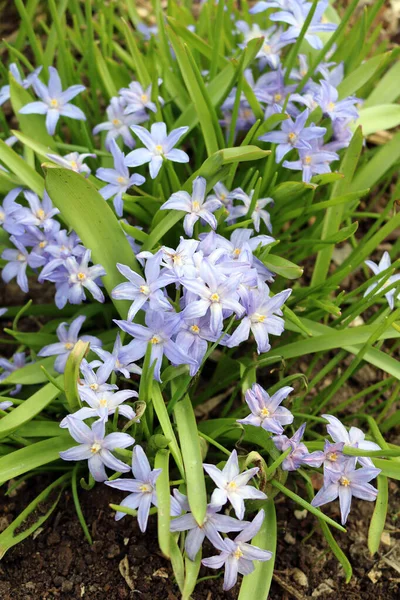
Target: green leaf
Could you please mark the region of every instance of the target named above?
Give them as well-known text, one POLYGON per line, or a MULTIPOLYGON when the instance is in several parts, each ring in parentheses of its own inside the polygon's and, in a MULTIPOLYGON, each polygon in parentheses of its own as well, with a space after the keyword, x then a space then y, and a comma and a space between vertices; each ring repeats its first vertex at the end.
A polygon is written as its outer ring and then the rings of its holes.
POLYGON ((136 41, 135 37, 128 23, 122 18, 123 31, 128 48, 134 62, 138 79, 142 86, 146 87, 150 85, 152 81, 144 61, 143 56, 138 47, 136 41))
MULTIPOLYGON (((377 55, 361 64, 358 68, 351 72, 338 86, 339 98, 342 99, 347 97, 355 93, 373 77, 377 70, 381 68, 391 56, 392 52, 389 52, 377 55)), ((385 99, 385 103, 389 100, 385 99)))
POLYGON ((26 385, 32 385, 47 382, 47 378, 40 366, 44 366, 47 371, 52 375, 58 375, 53 368, 54 362, 54 357, 48 357, 46 358, 40 359, 40 361, 34 363, 30 363, 19 369, 13 372, 4 379, 0 381, 0 385, 13 385, 17 384, 26 385))
POLYGON ((105 89, 109 97, 110 98, 118 95, 118 90, 116 85, 101 52, 97 46, 95 46, 96 65, 100 77, 103 83, 105 89))
POLYGON ((354 177, 350 187, 347 191, 351 192, 367 188, 372 188, 379 180, 400 158, 400 133, 396 133, 389 142, 385 143, 363 167, 358 170, 354 177))
POLYGON ((189 396, 186 394, 182 400, 176 403, 174 410, 185 471, 185 475, 188 500, 192 514, 199 526, 203 525, 206 513, 207 501, 207 496, 204 477, 200 444, 199 438, 197 434, 197 427, 193 407, 189 396))
POLYGON ((381 537, 385 527, 385 525, 388 507, 388 497, 389 493, 388 484, 388 478, 380 474, 377 478, 377 483, 378 495, 375 502, 374 512, 372 516, 368 533, 368 547, 372 556, 378 551, 381 541, 381 537))
POLYGON ((185 472, 181 454, 171 422, 164 401, 158 382, 154 381, 152 388, 152 398, 154 409, 161 426, 164 435, 169 441, 169 448, 173 457, 183 479, 185 476, 185 472))
POLYGON ((57 506, 66 483, 70 477, 69 472, 55 481, 36 497, 0 535, 0 561, 9 549, 22 541, 34 533, 49 517, 57 506), (46 501, 50 494, 59 487, 60 489, 56 497, 49 505, 46 501))
POLYGON ((262 261, 265 266, 273 272, 286 278, 291 279, 296 279, 302 276, 303 272, 303 268, 299 266, 284 258, 269 253, 264 257, 262 257, 262 261))
POLYGON ((393 479, 400 480, 400 462, 396 462, 395 460, 390 460, 374 458, 373 461, 374 465, 382 471, 380 475, 392 478, 393 479))
POLYGON ((257 535, 252 539, 251 543, 255 546, 269 551, 273 553, 272 558, 268 561, 264 562, 256 561, 254 564, 255 568, 253 572, 243 578, 239 593, 238 600, 249 600, 250 597, 256 600, 267 600, 272 580, 276 555, 277 539, 277 525, 274 501, 271 499, 266 501, 264 505, 265 513, 265 517, 262 525, 257 535))
POLYGON ((2 140, 0 140, 0 159, 6 166, 6 167, 16 175, 26 187, 37 193, 40 197, 43 195, 44 185, 44 181, 42 177, 20 156, 2 140))
POLYGON ((391 68, 377 83, 364 104, 364 108, 393 102, 397 100, 400 95, 399 80, 400 82, 400 61, 397 60, 391 68))
POLYGON ((215 131, 213 125, 214 118, 210 110, 211 101, 204 96, 207 94, 206 88, 202 88, 199 84, 189 59, 187 47, 183 45, 174 33, 170 29, 169 37, 175 52, 182 76, 196 111, 197 115, 203 134, 208 154, 209 155, 213 154, 218 151, 219 147, 215 131))
POLYGON ((71 447, 74 443, 68 432, 63 432, 63 434, 57 437, 44 440, 15 451, 4 456, 0 457, 0 484, 54 461, 59 459, 59 453, 71 447))
POLYGON ((45 147, 49 153, 54 152, 56 145, 53 137, 49 135, 46 128, 44 115, 32 114, 23 115, 19 113, 20 109, 27 104, 33 101, 31 94, 26 90, 10 75, 10 94, 11 102, 14 113, 18 120, 21 131, 29 137, 45 147))
POLYGON ((64 373, 64 388, 70 412, 73 413, 81 408, 81 403, 79 394, 77 389, 81 362, 89 350, 90 343, 78 340, 75 344, 68 357, 64 373))
MULTIPOLYGON (((18 428, 22 426, 30 421, 43 410, 55 399, 61 394, 60 390, 50 383, 43 387, 17 407, 16 407, 4 417, 0 419, 0 439, 6 437, 18 428)), ((62 376, 57 379, 62 381, 62 376)))
POLYGON ((353 126, 361 126, 365 136, 367 136, 378 131, 391 129, 398 126, 400 123, 400 105, 396 104, 384 104, 377 106, 373 106, 365 108, 361 108, 359 112, 359 117, 353 126))
MULTIPOLYGON (((334 184, 331 194, 331 199, 340 196, 349 191, 349 186, 352 182, 362 149, 363 138, 362 133, 359 127, 354 135, 348 148, 345 153, 340 166, 340 169, 344 176, 344 178, 334 184)), ((324 219, 321 236, 322 241, 333 237, 339 229, 343 216, 345 204, 338 204, 327 209, 324 219)), ((333 247, 329 246, 319 251, 317 257, 313 273, 311 285, 314 286, 320 284, 325 280, 328 273, 333 250, 333 247)), ((360 188, 355 188, 355 190, 362 189, 367 186, 360 188)), ((334 243, 338 243, 337 239, 334 243)))
POLYGON ((170 558, 170 498, 169 475, 169 451, 165 450, 160 450, 156 453, 154 468, 162 470, 156 481, 157 503, 157 519, 158 541, 161 551, 165 557, 170 558))
MULTIPOLYGON (((77 173, 66 169, 56 168, 46 165, 45 171, 46 183, 46 188, 53 203, 60 211, 63 218, 73 230, 74 229, 86 247, 92 251, 92 260, 94 264, 101 264, 107 273, 102 280, 110 296, 113 288, 125 280, 116 267, 117 262, 131 267, 135 272, 141 272, 133 252, 112 210, 90 182, 77 173)), ((116 308, 122 318, 126 317, 130 305, 130 301, 123 301, 113 300, 116 308)))

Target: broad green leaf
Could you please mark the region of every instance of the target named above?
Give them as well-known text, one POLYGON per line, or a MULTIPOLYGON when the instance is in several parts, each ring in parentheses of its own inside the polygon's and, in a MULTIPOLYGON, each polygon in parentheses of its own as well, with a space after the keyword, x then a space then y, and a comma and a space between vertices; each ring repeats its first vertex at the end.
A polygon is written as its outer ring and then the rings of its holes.
POLYGON ((389 493, 388 484, 388 479, 383 475, 378 475, 377 482, 378 495, 375 502, 374 511, 371 520, 368 533, 368 547, 372 556, 378 551, 381 541, 381 537, 385 526, 388 507, 388 497, 389 493))
POLYGON ((296 279, 302 276, 303 272, 303 268, 299 266, 284 258, 269 253, 264 257, 263 256, 262 261, 265 266, 273 272, 283 277, 290 279, 296 279))
POLYGON ((184 81, 196 111, 199 122, 202 129, 203 135, 207 150, 209 156, 219 150, 218 140, 213 125, 214 118, 209 108, 210 100, 205 97, 204 92, 207 94, 206 88, 202 89, 198 82, 189 59, 187 47, 183 46, 179 39, 171 30, 169 33, 169 37, 174 49, 184 81))
POLYGON ((0 561, 10 548, 19 543, 34 533, 47 519, 52 513, 56 507, 60 499, 62 491, 70 477, 69 472, 59 478, 39 494, 0 535, 0 561), (60 488, 58 493, 50 506, 46 505, 46 500, 55 489, 60 488), (46 506, 46 511, 43 515, 43 507, 46 506))
MULTIPOLYGON (((30 421, 50 404, 55 399, 61 394, 60 390, 50 383, 48 383, 21 404, 16 407, 4 417, 0 419, 0 439, 4 438, 20 427, 24 425, 30 421)), ((59 377, 58 380, 61 381, 63 377, 59 377)))
MULTIPOLYGON (((127 265, 139 273, 140 269, 133 252, 112 210, 91 183, 75 172, 46 165, 45 171, 46 179, 46 188, 52 201, 60 211, 63 218, 71 228, 75 230, 86 247, 92 251, 92 260, 94 264, 101 264, 107 273, 103 278, 104 286, 110 295, 113 288, 125 280, 116 267, 117 262, 127 265)), ((116 308, 122 318, 126 317, 130 305, 129 301, 113 301, 116 308)))
POLYGON ((74 442, 67 431, 58 437, 50 438, 36 443, 10 453, 0 458, 0 484, 33 470, 55 461, 59 458, 59 453, 73 446, 74 442))
POLYGON ((32 385, 47 382, 47 378, 41 368, 42 364, 51 375, 57 375, 53 368, 54 361, 54 357, 47 357, 42 359, 41 359, 34 363, 30 363, 8 375, 7 378, 0 381, 0 385, 13 385, 17 384, 26 385, 32 385))
POLYGON ((161 551, 165 557, 170 558, 170 498, 169 475, 169 451, 165 450, 159 450, 156 455, 154 465, 155 469, 161 469, 161 472, 156 482, 157 502, 157 519, 158 541, 161 551))
POLYGON ((175 536, 172 534, 170 534, 170 558, 173 570, 174 575, 179 588, 182 594, 184 587, 184 580, 185 576, 184 569, 184 563, 182 555, 175 536))
POLYGON ((154 381, 152 388, 152 398, 154 409, 161 426, 164 435, 169 441, 169 448, 173 457, 182 477, 185 478, 185 472, 180 449, 178 445, 174 431, 172 427, 171 421, 166 408, 159 384, 154 381))
POLYGON ((81 403, 79 394, 77 389, 80 369, 81 362, 89 350, 89 342, 85 342, 79 339, 75 344, 68 357, 64 373, 64 388, 70 412, 72 413, 81 408, 81 403))
POLYGON ((400 158, 400 133, 396 133, 391 140, 383 145, 365 165, 356 172, 350 187, 347 191, 350 192, 373 187, 379 180, 400 158))
POLYGON ((20 130, 30 138, 47 148, 47 152, 54 152, 55 147, 56 149, 54 138, 47 133, 45 122, 45 115, 29 114, 25 115, 19 113, 20 109, 27 104, 33 102, 33 98, 30 93, 26 90, 10 75, 10 92, 11 102, 14 113, 18 120, 20 130))
POLYGON ((196 556, 194 561, 191 561, 186 555, 185 560, 185 574, 184 587, 182 591, 182 600, 189 600, 192 598, 192 594, 196 586, 201 564, 202 550, 201 552, 201 548, 196 556))
POLYGON ((13 329, 4 328, 4 332, 13 337, 22 344, 27 346, 30 348, 40 349, 47 345, 51 344, 57 341, 57 338, 52 334, 48 334, 40 332, 28 333, 17 331, 11 330, 13 329))
POLYGON ((400 480, 400 462, 396 462, 395 460, 382 459, 374 458, 373 461, 374 465, 382 471, 380 475, 383 476, 389 477, 396 480, 400 480))
POLYGON ((400 105, 396 104, 383 104, 376 106, 372 106, 365 108, 361 108, 359 112, 359 119, 355 122, 354 127, 361 126, 365 136, 367 136, 378 131, 391 129, 398 126, 400 123, 400 105))
MULTIPOLYGON (((339 95, 340 99, 348 97, 356 92, 371 79, 379 68, 381 68, 390 57, 393 52, 388 52, 386 53, 377 55, 361 64, 358 68, 351 72, 338 86, 339 95)), ((384 102, 389 102, 386 98, 384 102)))
POLYGON ((54 154, 58 155, 58 151, 51 147, 47 146, 42 143, 36 138, 32 138, 27 135, 21 131, 12 130, 12 134, 25 146, 29 148, 35 152, 41 161, 46 161, 50 160, 46 154, 54 154))
POLYGON ((0 159, 10 171, 16 175, 26 187, 35 192, 41 197, 43 195, 44 185, 44 180, 27 162, 2 140, 0 140, 0 159))
MULTIPOLYGON (((350 144, 344 155, 340 167, 340 169, 344 176, 344 178, 334 184, 331 194, 331 199, 340 196, 349 190, 349 186, 352 182, 362 149, 363 138, 362 133, 360 128, 358 128, 352 139, 350 144)), ((342 220, 345 204, 338 204, 327 209, 324 219, 322 228, 321 239, 325 240, 332 238, 338 231, 342 220)), ((328 246, 318 252, 313 273, 311 285, 313 286, 322 283, 326 278, 328 272, 333 250, 333 247, 328 246)), ((338 243, 338 240, 333 243, 338 243)))
POLYGON ((191 402, 190 397, 186 394, 182 400, 176 403, 174 410, 185 471, 188 501, 190 506, 191 511, 197 523, 202 527, 206 513, 207 501, 207 496, 204 477, 200 444, 194 412, 191 402))
POLYGON ((400 89, 399 85, 400 77, 400 61, 397 60, 391 68, 377 83, 364 104, 364 108, 380 105, 384 103, 389 103, 394 102, 400 97, 400 89))
POLYGON ((273 555, 270 560, 265 562, 255 561, 254 565, 255 569, 252 573, 244 577, 241 585, 238 600, 249 600, 250 597, 256 600, 267 600, 272 580, 276 555, 277 539, 277 526, 275 506, 272 498, 263 504, 265 511, 265 517, 259 533, 251 540, 252 545, 270 551, 273 555))

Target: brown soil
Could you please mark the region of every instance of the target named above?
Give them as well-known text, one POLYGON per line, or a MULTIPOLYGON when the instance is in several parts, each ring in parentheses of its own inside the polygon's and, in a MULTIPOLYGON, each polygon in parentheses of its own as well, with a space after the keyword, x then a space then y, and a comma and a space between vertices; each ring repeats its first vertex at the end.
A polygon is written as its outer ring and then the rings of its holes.
MULTIPOLYGON (((0 600, 54 600, 58 599, 117 600, 140 598, 144 600, 178 600, 180 595, 168 561, 162 556, 157 546, 156 519, 151 519, 147 533, 143 536, 138 529, 136 520, 128 516, 116 524, 108 504, 121 501, 121 492, 99 485, 89 492, 80 491, 82 507, 94 544, 89 546, 79 525, 70 493, 65 492, 56 510, 36 536, 11 549, 0 564, 0 600), (129 585, 124 579, 120 571, 122 559, 129 564, 129 585)), ((399 489, 393 484, 391 492, 391 519, 381 553, 373 558, 369 558, 366 540, 366 523, 370 518, 373 506, 369 503, 356 501, 350 517, 347 535, 335 535, 353 565, 354 576, 349 585, 345 584, 343 571, 327 548, 313 517, 298 511, 298 507, 286 499, 277 498, 278 522, 278 543, 275 574, 270 595, 270 600, 280 600, 318 598, 322 600, 394 600, 399 598, 400 544, 395 522, 396 513, 399 509, 399 489)), ((0 528, 4 529, 19 512, 47 483, 39 478, 33 483, 26 483, 12 499, 2 496, 0 502, 0 528)), ((222 592, 222 575, 217 579, 209 579, 199 583, 192 600, 232 600, 238 597, 239 584, 229 593, 222 592)), ((327 511, 333 518, 339 517, 335 503, 327 511)), ((217 573, 203 569, 199 577, 206 577, 217 573)))

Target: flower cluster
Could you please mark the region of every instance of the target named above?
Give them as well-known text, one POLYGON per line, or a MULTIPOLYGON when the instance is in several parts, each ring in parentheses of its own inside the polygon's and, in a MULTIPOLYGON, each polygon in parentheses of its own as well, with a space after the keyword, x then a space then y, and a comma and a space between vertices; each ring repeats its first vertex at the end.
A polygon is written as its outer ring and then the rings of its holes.
POLYGON ((42 202, 34 192, 20 188, 16 188, 7 194, 0 209, 0 224, 9 234, 14 248, 6 248, 1 255, 7 263, 2 271, 2 280, 7 283, 15 278, 22 291, 27 293, 29 289, 27 274, 28 267, 36 272, 41 268, 38 278, 40 282, 47 280, 56 284, 55 305, 60 309, 68 303, 79 304, 85 300, 85 290, 89 291, 97 301, 104 302, 104 295, 100 288, 101 283, 99 278, 106 274, 101 265, 89 266, 91 251, 84 247, 75 233, 61 228, 59 222, 53 217, 59 213, 58 209, 54 208, 48 195, 45 191, 42 202), (18 197, 25 198, 27 207, 16 201, 18 197))

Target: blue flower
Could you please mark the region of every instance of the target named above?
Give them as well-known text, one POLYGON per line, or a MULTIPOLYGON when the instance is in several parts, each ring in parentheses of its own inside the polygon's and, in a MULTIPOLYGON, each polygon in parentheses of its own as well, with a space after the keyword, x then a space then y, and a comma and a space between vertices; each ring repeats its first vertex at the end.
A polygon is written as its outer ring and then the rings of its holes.
POLYGON ((41 202, 37 194, 31 191, 27 190, 23 192, 30 208, 21 207, 18 217, 18 222, 27 226, 35 226, 43 228, 45 232, 52 230, 54 226, 54 220, 51 218, 60 213, 60 210, 54 207, 48 193, 44 190, 43 199, 41 202))
POLYGON ((225 342, 228 347, 234 347, 247 340, 251 330, 256 340, 258 354, 270 351, 269 335, 271 334, 279 336, 284 332, 284 321, 281 316, 282 314, 281 308, 290 295, 292 290, 288 289, 281 292, 272 297, 269 296, 269 288, 264 284, 260 289, 254 289, 246 290, 241 293, 241 299, 246 311, 246 315, 241 321, 234 333, 225 342))
POLYGON ((96 155, 92 153, 88 153, 80 154, 77 152, 72 152, 62 157, 54 154, 47 154, 48 157, 54 162, 60 165, 65 168, 81 174, 84 174, 86 178, 91 174, 91 170, 83 161, 87 158, 96 158, 96 155))
MULTIPOLYGON (((149 514, 151 505, 157 506, 157 496, 155 488, 156 481, 163 469, 157 469, 151 470, 149 462, 141 446, 137 445, 133 448, 132 459, 132 469, 133 479, 120 479, 104 482, 109 486, 121 490, 131 492, 121 503, 121 505, 131 509, 138 509, 138 521, 139 527, 142 532, 146 531, 149 514)), ((125 512, 117 511, 115 516, 115 520, 119 520, 125 516, 125 512)))
POLYGON ((237 29, 244 35, 244 42, 238 45, 242 48, 245 48, 251 40, 258 38, 263 37, 264 41, 256 57, 259 61, 259 68, 262 69, 267 65, 273 69, 277 69, 280 63, 280 50, 290 42, 282 42, 282 29, 275 26, 270 27, 266 30, 261 30, 258 24, 254 24, 251 26, 245 21, 240 20, 236 23, 237 29))
POLYGON ((134 167, 149 163, 150 175, 152 179, 156 178, 162 166, 163 160, 170 160, 175 162, 184 163, 189 162, 189 157, 184 151, 173 148, 181 137, 188 131, 189 127, 181 127, 173 130, 167 135, 166 123, 162 122, 152 123, 150 133, 144 128, 133 124, 131 128, 146 147, 134 150, 127 155, 125 159, 126 166, 130 167, 134 167))
POLYGON ((68 422, 67 427, 71 436, 79 445, 59 453, 61 458, 68 461, 88 460, 88 468, 95 481, 102 482, 108 478, 105 470, 105 466, 117 472, 128 472, 130 469, 125 463, 114 457, 111 451, 117 448, 125 448, 133 445, 135 440, 129 434, 116 432, 105 435, 105 421, 100 419, 93 423, 91 428, 81 421, 70 415, 66 418, 68 422))
POLYGON ((47 86, 40 81, 37 76, 33 81, 33 87, 37 96, 42 100, 29 103, 19 110, 20 114, 39 114, 46 115, 46 129, 51 136, 55 133, 56 126, 60 116, 64 116, 78 120, 86 120, 86 117, 81 109, 69 103, 75 96, 85 90, 85 86, 81 85, 75 85, 70 87, 63 91, 61 81, 57 71, 54 67, 49 67, 49 84, 47 86))
POLYGON ((293 170, 302 170, 302 182, 309 183, 313 175, 329 173, 331 172, 330 163, 339 159, 339 156, 334 152, 329 151, 319 145, 319 139, 311 140, 311 149, 299 149, 299 160, 293 161, 284 160, 283 167, 293 170))
POLYGON ((125 165, 125 156, 118 146, 113 138, 110 143, 110 148, 114 161, 114 168, 99 168, 96 172, 96 177, 109 184, 99 190, 99 192, 105 200, 114 197, 113 203, 117 216, 121 217, 123 213, 123 204, 122 195, 131 187, 135 185, 139 186, 145 182, 145 178, 139 174, 130 175, 128 169, 125 165))
POLYGON ((355 120, 359 118, 359 113, 355 105, 360 100, 352 95, 342 100, 338 101, 339 94, 336 88, 327 81, 321 79, 320 86, 320 92, 318 95, 317 100, 324 114, 328 115, 332 120, 341 119, 355 120))
POLYGON ((236 584, 238 574, 247 575, 254 571, 253 560, 266 561, 270 560, 272 556, 272 552, 257 547, 247 543, 258 533, 264 519, 264 512, 262 509, 258 514, 239 534, 233 541, 226 537, 220 547, 221 555, 203 559, 201 564, 214 569, 218 569, 225 565, 225 571, 223 588, 226 592, 236 584))
MULTIPOLYGON (((367 451, 374 450, 380 450, 380 446, 374 442, 365 440, 365 435, 362 430, 356 427, 351 427, 349 431, 348 431, 339 419, 331 415, 324 414, 320 415, 328 421, 327 430, 328 433, 336 443, 343 442, 345 446, 362 449, 367 451)), ((371 459, 367 457, 357 457, 358 462, 362 465, 368 467, 374 467, 373 463, 371 459)))
POLYGON ((124 264, 117 263, 117 267, 120 272, 128 281, 117 285, 112 291, 112 298, 119 300, 133 300, 127 316, 129 321, 133 320, 138 311, 148 302, 151 309, 156 310, 162 310, 166 311, 171 309, 171 305, 167 298, 160 289, 170 282, 170 277, 164 278, 160 275, 160 270, 161 254, 157 254, 147 259, 145 269, 145 278, 144 278, 124 264))
POLYGON ((245 399, 252 413, 245 418, 236 421, 240 423, 261 427, 265 430, 278 435, 283 433, 283 425, 287 425, 292 423, 294 418, 291 412, 287 409, 280 406, 283 400, 293 391, 293 387, 285 386, 279 389, 272 397, 258 384, 254 384, 251 389, 246 390, 245 399))
POLYGON ((85 316, 79 316, 71 322, 69 328, 67 327, 67 323, 63 322, 58 326, 56 331, 59 342, 48 345, 44 347, 38 352, 38 356, 57 356, 54 364, 54 368, 58 373, 63 373, 65 369, 66 363, 70 354, 74 348, 76 343, 80 340, 88 342, 93 346, 101 346, 102 342, 96 337, 88 335, 79 336, 80 330, 86 318, 85 316))
POLYGON ((2 278, 5 283, 7 283, 15 277, 18 285, 23 292, 27 293, 29 290, 29 286, 26 271, 27 267, 36 268, 44 265, 46 261, 44 258, 33 252, 29 253, 25 247, 15 236, 11 236, 10 240, 17 249, 6 248, 3 252, 1 256, 5 261, 8 261, 2 271, 2 278))
MULTIPOLYGON (((147 109, 153 112, 157 112, 157 107, 155 103, 151 101, 152 85, 149 85, 145 90, 138 81, 134 81, 129 84, 128 88, 123 88, 119 91, 120 95, 126 103, 126 107, 123 113, 127 115, 134 113, 139 113, 144 111, 147 109)), ((161 105, 165 103, 159 95, 158 99, 161 105)))
POLYGON ((332 501, 339 497, 342 526, 346 523, 350 511, 352 498, 354 497, 369 501, 375 501, 379 491, 368 482, 377 477, 382 470, 372 467, 363 467, 356 470, 357 457, 351 457, 341 465, 340 469, 333 470, 326 466, 324 473, 324 484, 322 488, 316 495, 311 502, 313 506, 317 507, 332 501))
MULTIPOLYGON (((377 264, 370 260, 366 260, 365 263, 373 272, 375 276, 386 270, 391 266, 391 261, 389 253, 385 251, 379 263, 377 264)), ((400 300, 400 294, 395 298, 396 291, 393 287, 389 292, 385 293, 385 297, 392 311, 394 308, 395 299, 400 300)), ((381 283, 384 277, 369 286, 365 292, 364 297, 368 296, 372 291, 378 287, 378 291, 374 293, 380 292, 382 288, 381 283)), ((400 274, 390 276, 383 285, 385 289, 394 283, 400 280, 400 274)))
POLYGON ((306 109, 297 116, 295 120, 289 117, 281 123, 281 131, 272 131, 257 138, 261 141, 270 142, 278 144, 276 151, 276 162, 280 163, 284 156, 294 148, 305 150, 311 148, 309 141, 315 139, 323 137, 326 132, 326 128, 313 125, 307 127, 305 126, 309 116, 309 110, 306 109))
POLYGON ((92 348, 93 352, 99 356, 103 362, 99 367, 97 371, 97 380, 105 382, 113 371, 116 373, 121 373, 124 377, 129 378, 132 373, 141 375, 142 369, 132 362, 124 360, 124 355, 129 348, 129 343, 125 348, 122 344, 120 335, 118 332, 112 352, 109 352, 98 346, 92 348))
POLYGON ((281 466, 282 470, 290 471, 294 471, 304 464, 317 468, 321 466, 325 459, 325 454, 321 451, 317 451, 310 453, 304 443, 301 442, 306 426, 305 422, 295 433, 290 439, 285 435, 272 436, 272 440, 278 450, 284 452, 289 449, 291 450, 288 455, 283 461, 281 466))
POLYGON ((215 230, 217 226, 217 221, 215 217, 212 213, 222 206, 221 202, 217 199, 207 199, 205 202, 206 184, 206 180, 202 177, 198 177, 193 180, 192 195, 185 191, 180 191, 173 193, 169 199, 160 208, 160 210, 179 210, 188 213, 184 219, 184 229, 187 236, 192 238, 194 224, 200 219, 210 225, 215 230))
MULTIPOLYGON (((203 543, 205 536, 218 550, 223 542, 219 532, 227 533, 234 531, 241 531, 249 524, 247 521, 239 520, 224 514, 219 514, 221 507, 208 503, 205 517, 201 526, 197 523, 191 512, 189 512, 171 521, 170 528, 171 532, 188 531, 185 541, 185 550, 190 560, 194 561, 203 543)), ((186 497, 175 489, 174 494, 183 510, 189 510, 189 505, 186 497)))
MULTIPOLYGON (((28 89, 32 85, 34 81, 38 76, 42 68, 42 67, 37 68, 24 79, 21 78, 20 72, 16 63, 10 63, 9 70, 15 81, 21 85, 24 89, 28 89)), ((4 85, 0 90, 0 106, 8 100, 10 99, 10 85, 4 85)))
POLYGON ((228 460, 222 470, 211 464, 203 464, 204 469, 218 487, 213 492, 211 498, 211 504, 215 506, 222 507, 229 501, 233 507, 237 518, 241 520, 244 518, 245 508, 244 499, 257 499, 264 500, 268 497, 264 493, 253 486, 247 485, 250 480, 258 473, 259 468, 255 467, 240 473, 238 459, 236 450, 233 450, 228 460))
MULTIPOLYGON (((247 215, 251 205, 253 195, 255 190, 251 190, 250 194, 246 194, 241 188, 236 188, 231 193, 232 198, 242 202, 244 206, 234 206, 231 210, 229 215, 226 220, 230 221, 247 215)), ((258 199, 256 202, 253 213, 249 216, 252 218, 255 231, 259 233, 261 221, 262 220, 270 232, 272 231, 272 227, 269 213, 265 210, 265 206, 274 202, 271 197, 258 199)))
MULTIPOLYGON (((99 393, 93 390, 87 389, 79 389, 79 395, 82 401, 88 404, 90 407, 83 407, 71 415, 74 419, 83 420, 97 417, 105 421, 118 410, 118 414, 124 416, 130 421, 135 418, 136 414, 131 406, 123 404, 126 400, 138 396, 137 392, 132 390, 122 390, 114 391, 110 390, 99 393)), ((59 423, 61 428, 68 428, 68 416, 59 423)))
MULTIPOLYGON (((11 361, 0 357, 0 368, 4 370, 0 375, 0 381, 2 381, 8 377, 12 373, 25 366, 26 357, 24 352, 18 352, 13 355, 11 361)), ((17 384, 14 389, 9 392, 11 396, 18 394, 22 388, 22 384, 17 384)))
MULTIPOLYGON (((270 15, 270 20, 275 21, 284 22, 289 24, 289 28, 281 36, 282 41, 290 42, 288 41, 298 38, 312 6, 310 2, 302 3, 297 0, 293 0, 287 10, 279 11, 270 15)), ((322 40, 315 34, 321 32, 330 32, 337 29, 337 24, 322 23, 321 20, 324 13, 329 4, 329 0, 321 0, 318 4, 307 30, 305 38, 313 49, 322 49, 323 45, 322 40)))
POLYGON ((16 199, 22 190, 23 189, 19 187, 12 190, 4 197, 3 204, 0 208, 0 226, 4 228, 8 233, 19 236, 24 233, 24 226, 18 222, 21 209, 21 205, 15 202, 16 199))
POLYGON ((110 103, 106 110, 108 121, 95 126, 93 130, 93 136, 103 131, 107 131, 105 143, 106 149, 110 151, 111 147, 111 141, 122 137, 124 144, 131 149, 134 147, 135 143, 130 130, 130 126, 136 124, 141 123, 147 120, 148 116, 144 111, 133 114, 125 114, 126 103, 124 99, 119 97, 112 97, 110 103))
POLYGON ((125 347, 121 357, 124 362, 133 362, 143 357, 146 353, 149 343, 151 348, 150 359, 151 365, 155 360, 154 377, 157 381, 162 381, 160 376, 163 354, 173 365, 190 364, 195 364, 195 361, 186 355, 172 339, 180 327, 180 316, 173 312, 164 312, 148 309, 145 314, 145 320, 146 326, 141 325, 122 320, 116 320, 117 325, 124 331, 130 334, 134 339, 129 345, 125 347))

